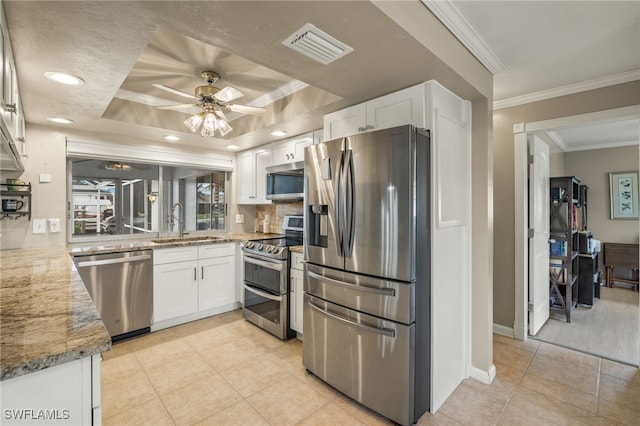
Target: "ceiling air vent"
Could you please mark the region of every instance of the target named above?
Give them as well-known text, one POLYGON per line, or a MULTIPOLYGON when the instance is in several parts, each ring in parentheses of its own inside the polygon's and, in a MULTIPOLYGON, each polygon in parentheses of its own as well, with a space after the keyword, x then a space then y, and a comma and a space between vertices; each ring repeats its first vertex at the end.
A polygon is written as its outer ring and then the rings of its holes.
POLYGON ((319 62, 326 65, 353 51, 353 48, 341 42, 313 25, 309 23, 306 24, 292 35, 282 42, 282 44, 319 62))

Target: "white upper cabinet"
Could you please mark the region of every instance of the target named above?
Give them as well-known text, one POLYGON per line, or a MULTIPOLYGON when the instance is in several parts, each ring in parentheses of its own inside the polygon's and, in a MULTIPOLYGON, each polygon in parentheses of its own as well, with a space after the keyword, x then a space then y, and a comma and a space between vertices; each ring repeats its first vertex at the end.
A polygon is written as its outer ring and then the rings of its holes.
POLYGON ((425 128, 425 84, 420 84, 372 100, 325 115, 324 120, 324 140, 326 141, 346 136, 408 124, 421 128, 425 128))
POLYGON ((266 167, 272 166, 272 152, 271 145, 265 145, 260 147, 238 153, 236 159, 236 192, 237 204, 271 204, 271 201, 266 199, 266 167))
POLYGON ((318 129, 313 131, 313 144, 317 144, 322 142, 323 141, 324 131, 323 129, 318 129))
POLYGON ((304 149, 314 143, 314 136, 312 131, 301 135, 272 143, 273 151, 273 158, 272 165, 278 165, 302 161, 304 161, 304 149))
POLYGON ((0 169, 5 170, 23 170, 22 157, 24 153, 25 121, 18 88, 18 83, 15 63, 3 8, 0 3, 0 130, 3 134, 0 138, 2 157, 0 169))
POLYGON ((342 137, 364 132, 367 124, 366 119, 366 103, 356 105, 328 114, 324 116, 324 140, 327 141, 342 137))

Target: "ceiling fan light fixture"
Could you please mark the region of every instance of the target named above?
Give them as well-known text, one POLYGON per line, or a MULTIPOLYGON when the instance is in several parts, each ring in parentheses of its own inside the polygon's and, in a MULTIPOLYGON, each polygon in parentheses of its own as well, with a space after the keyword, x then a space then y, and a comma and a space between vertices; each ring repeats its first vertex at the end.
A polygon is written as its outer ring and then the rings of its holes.
POLYGON ((185 126, 194 133, 197 131, 201 124, 203 120, 203 113, 199 113, 190 117, 184 121, 185 126))
POLYGON ((106 170, 119 171, 131 171, 132 167, 131 165, 125 163, 115 162, 105 163, 104 167, 106 170))
POLYGON ((204 121, 201 132, 201 137, 213 137, 215 134, 215 132, 218 128, 218 120, 213 112, 207 112, 205 116, 204 121))
POLYGON ((233 130, 233 129, 227 122, 223 120, 219 120, 218 123, 218 130, 221 136, 224 136, 233 130))

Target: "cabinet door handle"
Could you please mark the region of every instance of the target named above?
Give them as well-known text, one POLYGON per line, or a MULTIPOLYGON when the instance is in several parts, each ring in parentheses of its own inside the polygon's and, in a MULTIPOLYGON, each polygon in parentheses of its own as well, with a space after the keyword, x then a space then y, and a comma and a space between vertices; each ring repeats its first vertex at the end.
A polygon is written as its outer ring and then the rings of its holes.
POLYGON ((201 279, 204 279, 204 268, 205 267, 201 266, 201 279))
POLYGON ((374 128, 374 126, 372 125, 367 125, 365 129, 369 130, 374 128))
POLYGON ((198 268, 194 267, 194 281, 197 281, 197 269, 198 268))
POLYGON ((358 131, 364 131, 367 129, 364 127, 358 127, 358 131))

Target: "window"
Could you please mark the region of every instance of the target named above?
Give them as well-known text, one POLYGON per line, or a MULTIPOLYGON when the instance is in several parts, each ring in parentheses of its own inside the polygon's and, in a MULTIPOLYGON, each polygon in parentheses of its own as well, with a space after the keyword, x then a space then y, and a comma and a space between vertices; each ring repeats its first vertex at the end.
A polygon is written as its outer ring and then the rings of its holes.
POLYGON ((226 206, 225 199, 225 172, 215 172, 207 175, 196 177, 196 230, 214 230, 225 229, 225 215, 226 206))
POLYGON ((92 159, 69 159, 70 178, 69 199, 69 218, 70 238, 97 239, 126 235, 151 236, 177 232, 181 222, 185 232, 219 230, 226 231, 226 189, 228 178, 226 171, 196 170, 189 168, 92 159), (183 209, 177 207, 178 202, 183 209))
POLYGON ((134 234, 158 232, 158 217, 157 210, 147 198, 147 194, 157 189, 159 172, 159 167, 152 165, 99 160, 81 159, 71 161, 72 172, 69 204, 72 236, 88 236, 134 234))

